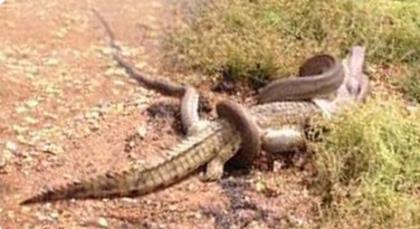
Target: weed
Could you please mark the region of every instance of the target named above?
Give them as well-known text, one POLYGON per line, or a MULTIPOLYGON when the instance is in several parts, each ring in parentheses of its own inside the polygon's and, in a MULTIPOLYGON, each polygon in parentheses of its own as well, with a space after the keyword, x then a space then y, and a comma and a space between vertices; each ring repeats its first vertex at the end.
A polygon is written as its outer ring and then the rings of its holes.
POLYGON ((214 0, 200 5, 189 18, 187 26, 170 34, 167 45, 169 51, 168 58, 176 66, 187 69, 198 70, 208 74, 227 73, 236 79, 259 78, 264 79, 282 76, 287 76, 293 73, 304 59, 316 53, 331 53, 337 55, 344 55, 348 48, 356 44, 361 44, 367 46, 367 57, 370 62, 383 63, 391 62, 395 63, 402 62, 412 65, 417 65, 420 57, 420 1, 388 1, 367 0, 363 1, 337 0, 314 1, 310 0, 289 1, 285 0, 256 0, 252 1, 238 0, 214 0))
POLYGON ((322 219, 324 224, 347 225, 349 221, 355 221, 358 228, 384 227, 389 228, 407 228, 420 224, 420 203, 419 199, 420 175, 420 112, 410 112, 405 110, 400 101, 394 98, 386 99, 382 97, 369 100, 365 106, 358 108, 352 108, 351 112, 346 112, 329 123, 325 123, 331 131, 318 146, 315 162, 318 170, 318 175, 315 186, 324 198, 324 207, 322 211, 326 217, 322 219))

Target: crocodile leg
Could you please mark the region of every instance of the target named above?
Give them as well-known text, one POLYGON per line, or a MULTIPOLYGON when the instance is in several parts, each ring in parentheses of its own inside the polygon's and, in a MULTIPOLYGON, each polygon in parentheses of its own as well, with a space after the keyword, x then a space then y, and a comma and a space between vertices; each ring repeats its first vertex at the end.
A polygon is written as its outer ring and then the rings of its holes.
POLYGON ((280 129, 268 129, 264 130, 264 132, 261 137, 262 139, 262 148, 266 151, 271 153, 275 153, 284 152, 291 149, 295 148, 299 148, 306 145, 305 137, 303 129, 297 126, 292 126, 288 127, 284 127, 280 129))
POLYGON ((211 181, 219 180, 222 177, 225 163, 235 155, 235 152, 239 152, 238 151, 241 145, 240 143, 242 139, 238 136, 237 136, 231 141, 235 141, 235 143, 233 144, 229 144, 224 147, 218 152, 217 156, 208 162, 205 173, 201 176, 201 180, 206 182, 211 181))

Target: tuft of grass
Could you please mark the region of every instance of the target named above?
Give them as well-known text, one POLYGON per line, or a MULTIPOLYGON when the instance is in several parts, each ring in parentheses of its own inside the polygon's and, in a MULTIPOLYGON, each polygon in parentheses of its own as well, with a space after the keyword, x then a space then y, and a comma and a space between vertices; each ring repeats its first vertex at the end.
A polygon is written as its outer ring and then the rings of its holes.
POLYGON ((315 160, 317 167, 316 189, 322 194, 324 200, 323 204, 321 224, 324 226, 328 225, 333 227, 353 225, 357 228, 413 228, 420 223, 420 112, 407 112, 400 100, 393 98, 387 99, 383 96, 378 98, 369 100, 365 106, 353 109, 344 113, 329 123, 324 123, 330 131, 318 145, 315 160))
POLYGON ((403 91, 413 99, 419 103, 420 103, 420 67, 416 66, 406 77, 398 84, 402 87, 403 91))
POLYGON ((192 9, 193 14, 189 16, 185 27, 168 35, 167 46, 169 53, 167 57, 176 66, 192 70, 198 70, 208 74, 222 73, 238 79, 260 78, 264 79, 278 75, 289 75, 295 70, 291 66, 297 67, 306 58, 314 53, 327 52, 337 55, 344 54, 348 48, 356 44, 366 45, 369 60, 377 63, 402 62, 413 65, 420 60, 420 1, 356 0, 327 0, 323 1, 301 0, 296 1, 280 0, 213 0, 202 3, 192 9))

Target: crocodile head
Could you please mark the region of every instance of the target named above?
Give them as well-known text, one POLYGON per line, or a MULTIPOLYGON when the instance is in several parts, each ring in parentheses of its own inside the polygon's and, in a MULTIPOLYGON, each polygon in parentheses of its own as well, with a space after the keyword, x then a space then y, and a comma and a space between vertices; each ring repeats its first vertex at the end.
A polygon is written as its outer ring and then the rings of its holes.
POLYGON ((368 76, 363 73, 363 65, 365 57, 365 48, 361 46, 354 46, 351 51, 348 57, 343 61, 343 65, 345 69, 345 78, 342 86, 338 89, 337 94, 337 99, 347 99, 354 102, 363 102, 366 98, 369 92, 370 85, 368 76))
POLYGON ((343 60, 343 65, 345 72, 345 76, 342 85, 338 88, 334 99, 318 98, 312 99, 323 112, 329 116, 336 113, 349 104, 362 103, 366 98, 369 92, 370 84, 369 79, 367 75, 363 73, 363 64, 365 57, 365 48, 360 46, 354 46, 351 51, 347 58, 343 60))

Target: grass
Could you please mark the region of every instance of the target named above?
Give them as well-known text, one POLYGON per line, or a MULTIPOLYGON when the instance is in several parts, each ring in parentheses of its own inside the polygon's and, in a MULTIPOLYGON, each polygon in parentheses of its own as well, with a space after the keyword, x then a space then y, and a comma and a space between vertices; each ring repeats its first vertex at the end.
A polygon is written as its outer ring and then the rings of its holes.
POLYGON ((325 216, 320 220, 323 226, 328 225, 334 227, 352 224, 358 228, 413 228, 420 223, 420 112, 407 112, 399 99, 391 98, 385 100, 385 95, 376 99, 372 99, 364 106, 345 113, 330 123, 325 123, 330 130, 318 147, 315 161, 318 171, 315 187, 323 197, 324 203, 321 213, 325 216))
MULTIPOLYGON (((238 80, 262 80, 291 75, 305 59, 317 53, 329 53, 343 57, 351 46, 358 44, 367 46, 367 63, 375 66, 376 74, 387 71, 386 66, 401 66, 394 78, 384 83, 392 83, 413 99, 420 102, 420 72, 418 67, 420 63, 420 1, 374 0, 327 0, 323 1, 301 0, 294 1, 282 0, 215 0, 211 1, 196 1, 185 21, 185 26, 168 34, 166 42, 168 64, 186 70, 198 71, 211 76, 226 76, 238 80)), ((410 113, 405 109, 403 100, 393 95, 385 94, 369 100, 365 106, 350 111, 325 124, 330 130, 319 145, 315 159, 318 172, 314 190, 323 197, 323 204, 319 211, 321 217, 318 223, 320 227, 384 228, 413 228, 420 224, 420 112, 410 113)))
POLYGON ((402 63, 413 66, 419 63, 420 59, 420 2, 416 1, 360 0, 356 1, 346 0, 329 0, 321 1, 301 0, 297 1, 277 0, 216 0, 196 5, 193 9, 194 14, 186 20, 187 26, 170 34, 167 41, 168 59, 173 65, 189 70, 198 70, 206 74, 215 75, 219 74, 227 75, 235 79, 261 79, 291 75, 303 60, 315 53, 326 52, 343 56, 352 45, 361 44, 367 46, 367 54, 369 62, 378 64, 395 63, 402 63))
POLYGON ((414 100, 418 103, 420 103, 420 67, 418 64, 417 66, 413 68, 414 69, 409 71, 409 72, 402 81, 398 83, 402 88, 403 91, 414 100))

